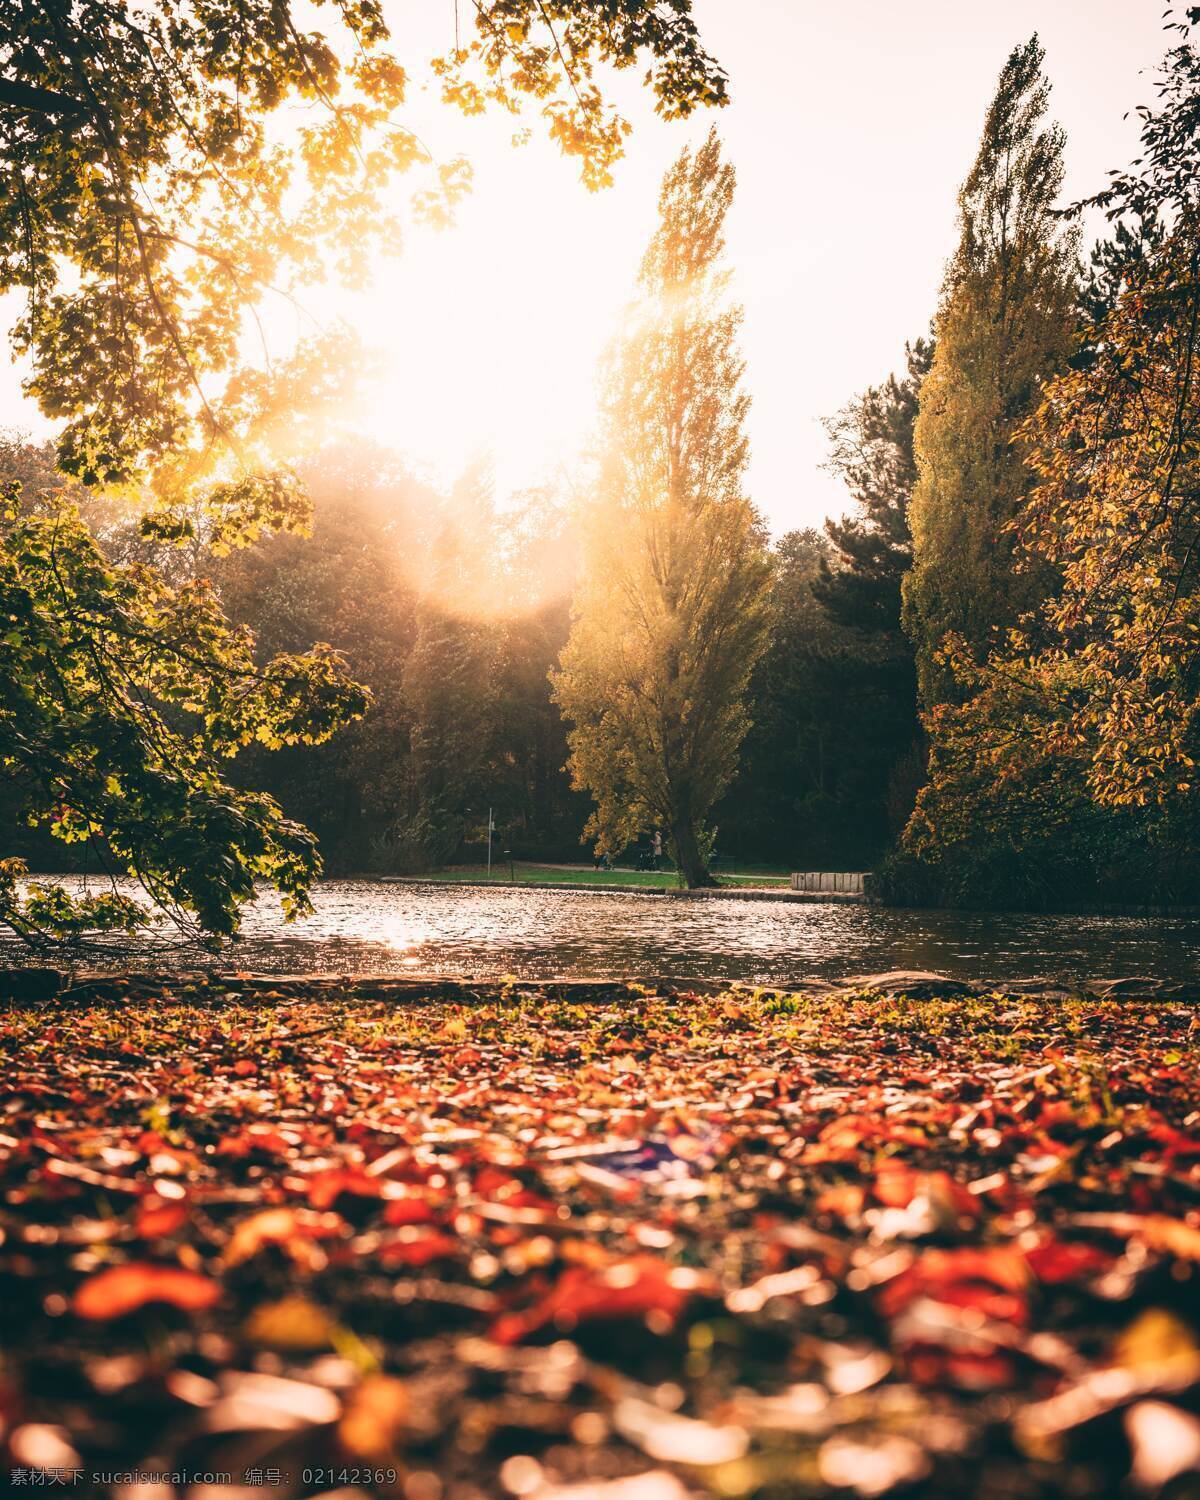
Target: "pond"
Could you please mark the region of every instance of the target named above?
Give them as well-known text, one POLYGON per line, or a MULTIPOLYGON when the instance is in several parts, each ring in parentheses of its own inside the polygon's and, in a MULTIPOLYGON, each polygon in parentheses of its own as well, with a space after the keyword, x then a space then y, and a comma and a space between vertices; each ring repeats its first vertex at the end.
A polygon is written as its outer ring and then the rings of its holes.
MULTIPOLYGON (((630 976, 726 978, 781 985, 805 977, 839 978, 891 969, 927 969, 967 978, 1200 977, 1200 918, 1035 915, 889 910, 869 906, 673 899, 655 896, 330 879, 314 889, 315 916, 290 926, 283 924, 278 899, 264 892, 246 914, 243 938, 215 960, 192 949, 163 953, 147 940, 139 949, 147 964, 188 967, 213 964, 258 972, 413 973, 521 978, 630 976)), ((0 940, 0 961, 23 962, 21 945, 0 940)))

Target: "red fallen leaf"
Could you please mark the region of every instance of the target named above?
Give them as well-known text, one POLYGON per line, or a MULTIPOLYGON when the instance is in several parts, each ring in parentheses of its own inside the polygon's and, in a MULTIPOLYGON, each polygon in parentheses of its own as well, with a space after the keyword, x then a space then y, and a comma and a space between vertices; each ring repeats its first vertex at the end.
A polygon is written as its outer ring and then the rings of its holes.
POLYGON ((338 1214, 283 1207, 260 1211, 238 1222, 233 1231, 224 1258, 226 1265, 236 1265, 256 1255, 267 1245, 281 1245, 299 1265, 311 1262, 311 1246, 305 1247, 305 1242, 339 1235, 347 1227, 338 1214))
POLYGON ((378 1257, 386 1263, 417 1267, 424 1266, 436 1260, 452 1257, 460 1253, 460 1246, 458 1241, 436 1231, 410 1237, 400 1237, 385 1243, 378 1250, 378 1257))
MULTIPOLYGON (((369 1177, 382 1178, 411 1186, 420 1186, 431 1184, 435 1178, 444 1183, 444 1177, 440 1166, 416 1160, 408 1147, 394 1149, 373 1160, 365 1170, 369 1177)), ((354 1140, 357 1133, 352 1129, 346 1132, 347 1140, 354 1140)))
POLYGON ((307 1192, 310 1205, 319 1210, 329 1209, 343 1194, 368 1198, 377 1198, 383 1195, 379 1179, 369 1175, 363 1168, 354 1166, 328 1168, 313 1174, 308 1180, 307 1192))
POLYGON ((435 1211, 425 1199, 413 1197, 393 1200, 386 1205, 383 1215, 384 1222, 393 1226, 420 1225, 433 1223, 436 1219, 435 1211))
POLYGON ((280 1132, 269 1126, 249 1126, 238 1133, 225 1136, 216 1146, 216 1154, 220 1156, 242 1158, 256 1152, 284 1157, 292 1150, 292 1144, 280 1132))
POLYGON ((715 1291, 710 1279, 690 1269, 673 1267, 651 1256, 636 1256, 601 1267, 570 1266, 540 1302, 524 1311, 503 1315, 493 1326, 489 1335, 497 1344, 516 1344, 549 1324, 565 1331, 581 1323, 609 1319, 642 1317, 655 1333, 669 1333, 695 1294, 715 1291))
POLYGON ((906 1162, 890 1161, 882 1164, 877 1170, 873 1190, 875 1198, 885 1206, 903 1209, 908 1207, 916 1193, 921 1182, 921 1175, 906 1162))
POLYGON ((484 1167, 476 1176, 473 1183, 476 1194, 508 1208, 531 1210, 547 1215, 555 1215, 556 1205, 551 1200, 529 1189, 517 1177, 490 1165, 484 1167))
POLYGON ((827 1162, 849 1162, 855 1160, 860 1146, 875 1133, 874 1123, 860 1116, 849 1115, 826 1124, 821 1130, 816 1141, 807 1147, 800 1159, 807 1164, 819 1164, 827 1162))
POLYGON ((951 1350, 932 1345, 919 1344, 908 1347, 903 1354, 904 1368, 910 1379, 918 1386, 949 1386, 957 1389, 983 1391, 1009 1388, 1017 1382, 1017 1362, 1013 1354, 1008 1350, 973 1351, 951 1350))
POLYGON ((520 1188, 513 1193, 498 1195, 499 1202, 510 1208, 538 1211, 548 1216, 557 1214, 557 1206, 553 1201, 525 1188, 520 1188))
POLYGON ((864 1188, 857 1184, 840 1184, 824 1190, 816 1199, 815 1208, 818 1213, 830 1214, 843 1219, 861 1214, 865 1206, 866 1196, 864 1188))
POLYGON ((149 1194, 140 1201, 135 1223, 136 1233, 143 1238, 155 1238, 168 1236, 177 1232, 188 1220, 190 1211, 185 1199, 166 1200, 155 1194, 149 1194))
POLYGON ((396 1178, 406 1171, 411 1162, 411 1151, 406 1147, 397 1147, 371 1159, 364 1169, 367 1176, 374 1178, 396 1178))
POLYGON ((481 1196, 490 1197, 504 1191, 519 1188, 519 1180, 511 1174, 493 1165, 489 1164, 482 1167, 475 1176, 473 1185, 475 1192, 481 1196))
POLYGON ((1030 1273, 1024 1256, 1012 1248, 997 1246, 981 1248, 927 1249, 916 1262, 880 1288, 876 1302, 883 1317, 894 1318, 918 1297, 924 1296, 951 1306, 976 1309, 990 1319, 1022 1325, 1029 1319, 1026 1294, 1030 1273))
POLYGON ((1038 1280, 1048 1285, 1058 1285, 1103 1274, 1115 1263, 1115 1256, 1093 1245, 1075 1242, 1065 1242, 1051 1235, 1025 1252, 1025 1258, 1031 1270, 1038 1280))
POLYGON ((1079 1121, 1075 1107, 1071 1102, 1064 1100, 1043 1100, 1037 1124, 1043 1129, 1050 1129, 1057 1125, 1068 1125, 1077 1128, 1079 1121))
POLYGON ((132 1262, 93 1274, 76 1290, 71 1309, 81 1318, 98 1321, 126 1316, 149 1303, 164 1303, 186 1311, 200 1311, 212 1306, 221 1296, 220 1286, 207 1276, 178 1267, 145 1262, 132 1262))
POLYGON ((236 1076, 241 1077, 248 1077, 257 1073, 258 1069, 257 1064, 249 1059, 240 1059, 234 1066, 233 1071, 236 1076))
POLYGON ((923 1194, 946 1215, 959 1218, 978 1219, 980 1212, 978 1197, 944 1171, 918 1172, 903 1161, 883 1163, 877 1171, 873 1189, 876 1199, 887 1207, 906 1209, 919 1194, 923 1194))
POLYGON ((1163 1156, 1168 1159, 1178 1156, 1193 1157, 1200 1156, 1200 1138, 1195 1134, 1187 1134, 1165 1124, 1153 1126, 1149 1133, 1162 1149, 1163 1156))

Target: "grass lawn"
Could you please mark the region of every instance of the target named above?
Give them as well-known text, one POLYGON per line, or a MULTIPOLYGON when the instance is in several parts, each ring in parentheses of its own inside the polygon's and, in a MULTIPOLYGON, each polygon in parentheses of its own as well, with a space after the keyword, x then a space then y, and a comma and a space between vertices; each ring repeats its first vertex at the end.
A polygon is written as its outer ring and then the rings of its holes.
MULTIPOLYGON (((588 884, 660 888, 676 886, 677 880, 674 871, 640 871, 628 869, 594 870, 590 865, 568 866, 548 865, 516 861, 513 868, 515 879, 540 884, 588 884)), ((727 872, 719 869, 717 878, 723 883, 741 886, 787 887, 789 877, 775 866, 768 872, 766 867, 750 867, 749 871, 727 872)), ((486 880, 489 874, 485 865, 449 866, 434 872, 429 878, 444 881, 486 880)), ((509 862, 493 864, 491 878, 499 884, 509 879, 509 862)))
POLYGON ((130 1496, 85 1476, 132 1471, 221 1474, 283 1500, 336 1493, 347 1500, 686 1500, 686 1496, 938 1500, 1112 1500, 1197 1494, 1194 1485, 1144 1481, 1194 1461, 1200 1367, 1199 1076, 1192 1003, 1026 994, 924 999, 865 993, 604 996, 582 1003, 510 990, 461 1004, 375 987, 355 996, 339 980, 283 992, 234 978, 101 999, 82 991, 38 1006, 9 1006, 0 1024, 4 1119, 0 1142, 0 1448, 14 1472, 83 1471, 72 1494, 130 1496))

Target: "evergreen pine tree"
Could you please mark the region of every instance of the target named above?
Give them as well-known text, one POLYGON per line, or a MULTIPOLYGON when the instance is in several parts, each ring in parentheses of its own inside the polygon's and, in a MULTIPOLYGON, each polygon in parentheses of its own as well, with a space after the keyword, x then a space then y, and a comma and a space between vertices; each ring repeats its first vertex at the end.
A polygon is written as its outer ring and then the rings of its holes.
POLYGON ((900 637, 901 580, 912 564, 912 541, 907 513, 917 477, 913 440, 920 390, 933 362, 933 341, 921 338, 906 346, 906 374, 899 379, 892 373, 882 385, 869 388, 825 424, 833 445, 828 467, 843 478, 855 503, 856 513, 827 521, 825 529, 836 550, 836 560, 825 564, 815 592, 833 620, 841 625, 900 637))

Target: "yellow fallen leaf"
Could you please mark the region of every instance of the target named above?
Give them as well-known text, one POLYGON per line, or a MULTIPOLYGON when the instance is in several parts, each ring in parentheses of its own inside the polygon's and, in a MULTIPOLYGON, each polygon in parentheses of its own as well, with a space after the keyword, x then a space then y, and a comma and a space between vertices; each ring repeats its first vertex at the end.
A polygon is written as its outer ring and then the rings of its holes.
POLYGON ((262 1304, 247 1318, 244 1328, 245 1337, 252 1343, 280 1350, 299 1352, 317 1351, 332 1347, 336 1326, 325 1311, 301 1295, 289 1295, 275 1302, 262 1304))
POLYGON ((1151 1307, 1144 1311, 1116 1337, 1111 1350, 1111 1364, 1130 1370, 1155 1370, 1166 1376, 1174 1369, 1195 1367, 1200 1359, 1200 1348, 1191 1329, 1171 1312, 1163 1308, 1151 1307))
POLYGON ((367 1377, 347 1396, 343 1415, 338 1428, 339 1442, 350 1457, 368 1464, 387 1465, 394 1464, 398 1450, 402 1446, 409 1407, 407 1388, 404 1381, 381 1374, 367 1377))
POLYGON ((1139 1232, 1144 1242, 1152 1248, 1171 1254, 1180 1259, 1200 1261, 1200 1230, 1183 1221, 1160 1215, 1154 1215, 1145 1219, 1139 1232))

